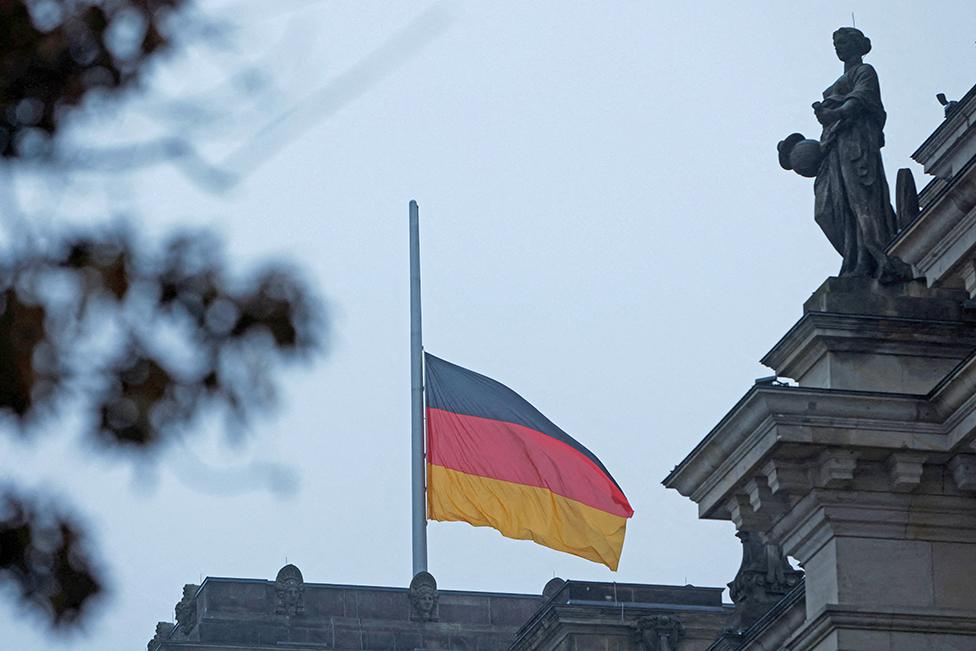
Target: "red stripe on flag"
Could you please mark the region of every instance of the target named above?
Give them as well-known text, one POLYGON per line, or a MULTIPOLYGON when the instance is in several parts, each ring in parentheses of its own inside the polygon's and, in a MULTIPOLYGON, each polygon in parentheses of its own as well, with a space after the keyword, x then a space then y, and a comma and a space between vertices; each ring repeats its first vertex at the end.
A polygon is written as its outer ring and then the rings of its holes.
POLYGON ((428 462, 465 473, 547 489, 559 495, 628 519, 634 513, 625 496, 614 483, 599 467, 573 447, 548 435, 522 425, 428 408, 428 462))

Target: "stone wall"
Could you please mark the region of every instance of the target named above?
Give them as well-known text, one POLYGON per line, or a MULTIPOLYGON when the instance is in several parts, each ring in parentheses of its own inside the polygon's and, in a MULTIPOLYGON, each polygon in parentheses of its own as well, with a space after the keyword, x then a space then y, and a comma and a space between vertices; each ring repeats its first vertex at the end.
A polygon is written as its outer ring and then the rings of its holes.
POLYGON ((268 651, 272 649, 357 651, 449 649, 456 651, 486 651, 551 649, 570 650, 700 651, 727 626, 732 606, 722 605, 722 588, 709 588, 552 580, 540 595, 438 590, 432 575, 419 573, 409 588, 377 587, 305 583, 298 568, 289 565, 282 568, 275 580, 208 578, 200 585, 187 585, 176 609, 176 623, 160 622, 148 651, 268 651), (653 646, 664 640, 670 647, 653 646))
POLYGON ((508 648, 516 630, 536 611, 542 601, 541 595, 528 595, 434 590, 433 609, 428 612, 418 609, 408 588, 374 587, 309 583, 294 579, 289 583, 280 579, 285 567, 275 581, 221 578, 207 578, 200 587, 188 586, 185 597, 177 607, 177 622, 175 626, 162 623, 149 646, 150 651, 215 651, 232 648, 236 651, 289 648, 303 651, 323 649, 352 650, 375 649, 452 649, 478 651, 499 651, 508 648))

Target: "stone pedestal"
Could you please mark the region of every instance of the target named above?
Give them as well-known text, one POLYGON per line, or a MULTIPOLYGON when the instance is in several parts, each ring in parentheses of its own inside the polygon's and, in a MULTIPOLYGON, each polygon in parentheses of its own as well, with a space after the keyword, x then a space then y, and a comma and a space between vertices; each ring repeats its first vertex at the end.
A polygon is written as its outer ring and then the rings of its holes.
POLYGON ((800 386, 756 385, 664 482, 697 502, 701 517, 732 520, 738 529, 780 546, 805 569, 805 621, 776 647, 792 651, 905 651, 917 649, 976 649, 976 456, 972 444, 976 429, 976 363, 970 353, 976 348, 975 326, 960 305, 966 294, 952 290, 932 291, 919 282, 893 288, 857 286, 857 281, 831 279, 806 303, 804 317, 764 359, 778 374, 796 379, 800 386))
POLYGON ((922 280, 891 286, 882 285, 872 279, 852 278, 830 278, 804 304, 804 316, 761 361, 780 376, 790 378, 807 387, 926 394, 976 347, 976 323, 973 312, 962 309, 968 294, 963 290, 930 290, 922 280))

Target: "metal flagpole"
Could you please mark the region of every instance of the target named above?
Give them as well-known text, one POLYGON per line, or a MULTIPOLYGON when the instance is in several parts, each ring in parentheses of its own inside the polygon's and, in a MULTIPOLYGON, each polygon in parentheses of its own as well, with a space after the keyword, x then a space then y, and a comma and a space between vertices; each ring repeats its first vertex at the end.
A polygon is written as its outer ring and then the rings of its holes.
POLYGON ((426 513, 425 484, 423 354, 421 320, 420 253, 419 232, 419 209, 416 200, 411 200, 409 205, 410 293, 411 324, 410 328, 411 374, 411 414, 412 452, 411 456, 412 504, 412 543, 413 575, 427 570, 426 513))

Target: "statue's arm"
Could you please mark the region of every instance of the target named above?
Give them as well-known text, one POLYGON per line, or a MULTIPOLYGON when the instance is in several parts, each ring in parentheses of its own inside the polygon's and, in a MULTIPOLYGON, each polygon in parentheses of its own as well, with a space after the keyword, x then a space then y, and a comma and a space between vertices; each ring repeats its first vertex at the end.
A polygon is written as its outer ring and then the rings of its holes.
POLYGON ((821 124, 826 125, 845 119, 853 117, 860 113, 862 109, 860 101, 855 97, 849 97, 839 106, 830 108, 820 107, 819 111, 815 111, 817 117, 821 124))
POLYGON ((850 92, 845 95, 843 102, 835 106, 830 102, 815 102, 813 106, 817 119, 821 124, 826 125, 845 119, 852 118, 865 111, 867 107, 876 104, 880 107, 880 90, 877 74, 873 67, 867 64, 863 64, 851 73, 851 80, 853 87, 850 92))

